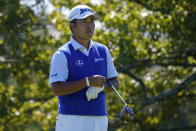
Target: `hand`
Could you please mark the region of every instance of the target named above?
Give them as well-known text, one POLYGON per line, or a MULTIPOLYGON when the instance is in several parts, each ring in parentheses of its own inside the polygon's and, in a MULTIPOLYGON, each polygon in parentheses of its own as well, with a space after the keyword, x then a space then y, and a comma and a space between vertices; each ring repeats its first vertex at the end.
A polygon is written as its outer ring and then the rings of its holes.
POLYGON ((97 98, 99 93, 104 90, 104 85, 102 88, 94 87, 89 87, 86 93, 86 95, 89 102, 91 99, 96 99, 97 98))
POLYGON ((88 77, 88 78, 90 85, 91 86, 101 88, 103 87, 105 82, 106 82, 106 78, 100 75, 93 75, 95 76, 88 77))

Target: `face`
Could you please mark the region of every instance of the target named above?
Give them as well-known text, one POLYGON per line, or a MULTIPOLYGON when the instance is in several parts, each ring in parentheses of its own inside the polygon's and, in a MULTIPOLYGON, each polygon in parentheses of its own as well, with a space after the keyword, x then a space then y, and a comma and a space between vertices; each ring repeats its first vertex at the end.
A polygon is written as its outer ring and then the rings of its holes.
POLYGON ((72 29, 73 36, 77 39, 84 40, 90 40, 92 37, 94 33, 95 28, 94 17, 92 16, 90 16, 84 19, 79 20, 79 19, 74 22, 76 23, 71 23, 71 25, 70 25, 72 29))

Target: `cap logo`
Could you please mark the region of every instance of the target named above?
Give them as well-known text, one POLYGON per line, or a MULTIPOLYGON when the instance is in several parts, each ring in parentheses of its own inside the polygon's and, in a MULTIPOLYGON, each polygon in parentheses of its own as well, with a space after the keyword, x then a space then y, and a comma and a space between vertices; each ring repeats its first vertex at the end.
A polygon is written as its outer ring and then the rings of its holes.
POLYGON ((84 9, 80 9, 80 14, 82 14, 88 11, 92 12, 93 14, 93 11, 91 9, 87 8, 82 8, 84 9))

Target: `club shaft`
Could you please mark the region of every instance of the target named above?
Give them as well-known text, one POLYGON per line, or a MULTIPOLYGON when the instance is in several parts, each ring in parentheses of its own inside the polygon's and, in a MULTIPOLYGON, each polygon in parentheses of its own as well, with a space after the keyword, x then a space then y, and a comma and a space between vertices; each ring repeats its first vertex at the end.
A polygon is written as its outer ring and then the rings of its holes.
POLYGON ((118 92, 110 81, 110 80, 107 79, 108 84, 112 87, 115 92, 119 97, 122 102, 126 105, 128 104, 126 103, 118 92))

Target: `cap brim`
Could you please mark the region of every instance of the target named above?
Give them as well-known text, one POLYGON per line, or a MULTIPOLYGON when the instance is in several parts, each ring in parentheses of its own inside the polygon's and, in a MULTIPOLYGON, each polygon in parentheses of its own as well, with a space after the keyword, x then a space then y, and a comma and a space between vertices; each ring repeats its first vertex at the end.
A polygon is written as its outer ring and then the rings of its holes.
POLYGON ((93 16, 95 18, 93 19, 98 19, 98 15, 95 13, 89 13, 91 14, 87 14, 80 19, 84 19, 90 16, 93 16))
POLYGON ((69 21, 70 22, 74 20, 78 19, 81 20, 79 19, 84 19, 90 16, 93 16, 95 20, 99 19, 99 18, 98 14, 94 13, 87 13, 87 14, 80 18, 76 18, 69 21))

